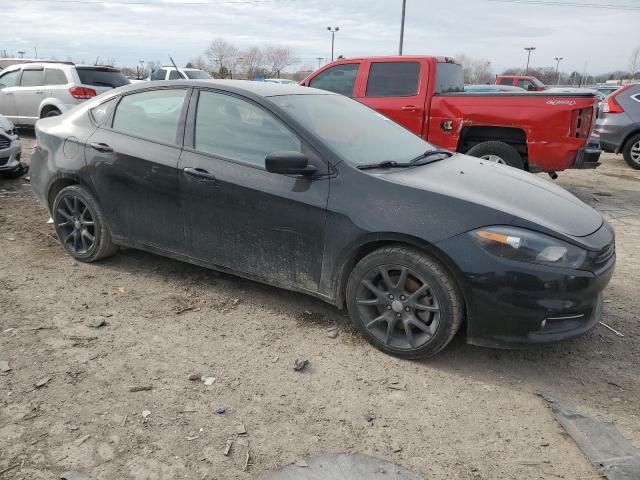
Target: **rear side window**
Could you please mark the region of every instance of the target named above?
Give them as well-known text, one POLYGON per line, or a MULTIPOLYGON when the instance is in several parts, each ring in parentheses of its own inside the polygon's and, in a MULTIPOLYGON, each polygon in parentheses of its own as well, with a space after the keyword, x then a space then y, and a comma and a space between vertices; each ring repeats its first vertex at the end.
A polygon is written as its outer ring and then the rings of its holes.
POLYGON ((124 96, 116 108, 113 123, 113 129, 128 134, 159 142, 170 144, 176 144, 177 130, 184 100, 187 91, 183 89, 162 89, 132 94, 124 96))
POLYGON ((111 111, 115 105, 116 97, 95 107, 91 111, 91 115, 94 121, 100 126, 106 126, 110 116, 111 111))
POLYGON ((387 62, 385 63, 372 63, 370 69, 366 92, 366 97, 398 97, 413 96, 417 94, 420 69, 420 64, 416 62, 387 62))
POLYGON ((195 148, 200 151, 225 158, 237 160, 264 167, 265 163, 265 158, 268 154, 279 151, 301 151, 301 144, 298 138, 276 118, 258 106, 233 96, 211 92, 201 91, 199 97, 196 114, 195 133, 195 148))
POLYGON ((174 70, 171 70, 169 73, 169 80, 174 80, 182 78, 178 71, 174 70))
POLYGON ((16 85, 20 71, 21 70, 17 70, 6 73, 0 77, 0 88, 12 87, 16 85))
POLYGON ((528 80, 518 80, 518 87, 528 90, 533 90, 536 88, 535 87, 532 82, 531 82, 528 80))
POLYGON ((460 65, 452 63, 438 63, 436 71, 436 93, 445 93, 464 92, 464 81, 462 68, 460 65))
POLYGON ((118 70, 109 68, 100 67, 96 68, 92 67, 77 67, 76 70, 78 74, 81 84, 100 87, 105 87, 116 88, 130 83, 128 79, 118 70))
POLYGON ((21 86, 25 87, 36 86, 40 86, 44 85, 44 70, 29 70, 25 69, 22 74, 21 81, 21 86))
POLYGON ((153 80, 165 80, 166 74, 166 70, 162 69, 156 69, 151 75, 150 79, 153 80))
POLYGON ((349 97, 353 97, 353 93, 355 81, 359 66, 359 64, 346 64, 332 67, 322 72, 311 80, 309 86, 315 88, 321 89, 344 95, 349 97))
POLYGON ((67 77, 63 71, 59 69, 47 68, 45 71, 45 85, 63 85, 68 83, 67 77))
POLYGON ((512 86, 513 84, 513 83, 512 79, 508 78, 501 78, 499 82, 500 85, 507 85, 512 86))

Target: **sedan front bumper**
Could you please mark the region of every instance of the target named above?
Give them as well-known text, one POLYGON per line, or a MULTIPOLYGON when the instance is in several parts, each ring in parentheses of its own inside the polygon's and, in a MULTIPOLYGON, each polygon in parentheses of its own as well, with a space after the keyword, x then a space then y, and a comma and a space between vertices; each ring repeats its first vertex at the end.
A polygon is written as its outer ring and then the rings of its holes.
MULTIPOLYGON (((615 252, 594 272, 554 267, 503 259, 489 254, 466 234, 445 242, 441 247, 452 258, 456 258, 462 277, 460 282, 467 308, 467 343, 498 348, 512 348, 521 345, 555 342, 580 336, 594 327, 602 317, 602 293, 612 277, 615 263, 615 252), (453 255, 457 252, 464 251, 464 255, 453 255)), ((607 251, 612 249, 613 235, 607 236, 597 232, 593 236, 606 240, 597 250, 607 251)))
POLYGON ((9 142, 9 147, 0 150, 0 173, 11 172, 17 171, 17 170, 22 168, 22 164, 20 163, 20 159, 22 147, 19 139, 16 135, 12 137, 4 136, 9 142))

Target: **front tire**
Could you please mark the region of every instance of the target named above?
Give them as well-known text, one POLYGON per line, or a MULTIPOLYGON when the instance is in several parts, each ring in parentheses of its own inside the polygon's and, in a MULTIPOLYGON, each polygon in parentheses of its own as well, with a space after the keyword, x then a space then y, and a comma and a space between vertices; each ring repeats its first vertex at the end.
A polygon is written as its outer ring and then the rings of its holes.
POLYGON ((62 189, 55 198, 53 203, 52 214, 57 235, 59 240, 66 251, 77 260, 83 262, 93 262, 112 255, 116 252, 118 247, 113 244, 109 228, 102 212, 92 195, 79 185, 72 185, 62 189))
POLYGON ((381 248, 364 257, 354 268, 348 280, 346 295, 347 307, 353 324, 371 344, 384 352, 400 358, 411 359, 425 358, 435 355, 449 343, 460 327, 463 317, 463 301, 453 277, 439 262, 424 252, 410 247, 395 246, 381 248))
POLYGON ((640 133, 633 136, 626 142, 622 152, 624 158, 628 165, 635 169, 640 169, 640 133))
POLYGON ((465 153, 468 155, 499 163, 508 165, 515 168, 524 169, 524 161, 516 149, 509 144, 499 141, 488 141, 477 144, 465 153))

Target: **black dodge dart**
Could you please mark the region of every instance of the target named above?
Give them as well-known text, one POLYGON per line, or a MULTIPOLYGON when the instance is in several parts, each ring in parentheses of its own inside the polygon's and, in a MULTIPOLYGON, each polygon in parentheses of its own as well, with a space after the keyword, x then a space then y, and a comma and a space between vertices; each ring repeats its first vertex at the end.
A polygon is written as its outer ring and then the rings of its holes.
POLYGON ((103 94, 60 116, 36 123, 37 145, 31 163, 33 189, 53 217, 58 238, 66 251, 78 261, 92 262, 114 254, 119 246, 141 249, 311 295, 348 310, 354 325, 372 344, 387 353, 405 358, 428 357, 445 348, 464 322, 468 343, 497 347, 562 340, 585 333, 598 323, 602 309, 602 292, 612 276, 615 260, 614 232, 601 215, 564 190, 533 175, 506 166, 440 150, 371 109, 346 97, 310 88, 256 82, 187 80, 129 85, 103 94))

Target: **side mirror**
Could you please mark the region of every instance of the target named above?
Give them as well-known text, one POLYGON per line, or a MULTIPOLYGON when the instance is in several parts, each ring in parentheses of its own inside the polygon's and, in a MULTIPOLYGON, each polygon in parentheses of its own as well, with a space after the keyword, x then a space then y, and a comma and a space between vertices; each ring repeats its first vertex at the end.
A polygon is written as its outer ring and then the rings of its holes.
POLYGON ((287 175, 304 175, 306 176, 315 174, 317 170, 313 165, 309 165, 309 161, 307 156, 299 152, 291 151, 281 151, 269 154, 265 158, 265 167, 268 172, 287 175))

